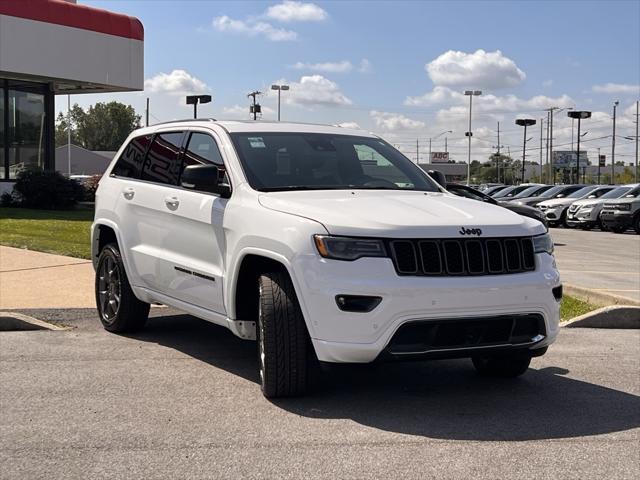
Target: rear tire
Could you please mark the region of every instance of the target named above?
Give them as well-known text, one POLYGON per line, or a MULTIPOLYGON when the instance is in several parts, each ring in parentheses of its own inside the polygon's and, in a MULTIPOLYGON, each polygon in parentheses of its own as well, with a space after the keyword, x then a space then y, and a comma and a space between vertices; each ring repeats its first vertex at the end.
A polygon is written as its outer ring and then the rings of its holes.
POLYGON ((474 366, 479 374, 485 376, 507 378, 514 378, 523 374, 527 371, 531 361, 531 356, 528 354, 519 354, 515 355, 488 357, 473 357, 472 360, 474 366))
POLYGON ((275 271, 262 274, 259 279, 259 290, 260 294, 257 333, 261 387, 264 396, 268 398, 298 396, 306 394, 309 381, 309 368, 311 357, 315 357, 300 307, 291 280, 286 272, 275 271))
POLYGON ((627 228, 618 226, 614 226, 610 229, 615 233, 620 234, 625 232, 627 228))
POLYGON ((130 286, 125 270, 121 255, 116 244, 108 244, 102 249, 98 261, 95 278, 95 293, 97 309, 103 326, 107 331, 115 333, 135 332, 143 328, 148 316, 150 305, 137 299, 130 286))
POLYGON ((635 218, 633 223, 633 227, 635 231, 636 234, 640 234, 640 214, 637 214, 635 218))

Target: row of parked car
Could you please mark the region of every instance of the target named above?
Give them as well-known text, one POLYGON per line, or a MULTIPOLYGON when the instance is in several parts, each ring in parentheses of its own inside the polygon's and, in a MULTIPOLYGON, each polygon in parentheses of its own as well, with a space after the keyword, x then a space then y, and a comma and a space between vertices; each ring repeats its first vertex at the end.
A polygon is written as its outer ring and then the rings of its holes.
POLYGON ((523 184, 515 186, 497 185, 485 185, 477 189, 460 185, 447 184, 447 189, 453 193, 470 197, 476 194, 479 199, 500 205, 513 210, 526 207, 534 209, 536 213, 525 211, 517 212, 539 219, 549 226, 589 229, 596 227, 605 230, 621 233, 631 228, 640 235, 640 184, 614 185, 591 185, 579 184, 561 185, 523 184), (463 194, 461 186, 465 189, 463 194))

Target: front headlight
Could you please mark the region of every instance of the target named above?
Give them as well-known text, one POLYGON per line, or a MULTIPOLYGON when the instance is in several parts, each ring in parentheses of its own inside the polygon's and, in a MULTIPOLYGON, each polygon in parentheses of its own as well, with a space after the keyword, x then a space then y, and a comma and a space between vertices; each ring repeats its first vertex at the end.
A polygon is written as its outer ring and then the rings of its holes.
POLYGON ((580 207, 580 209, 584 210, 591 209, 596 205, 596 203, 593 203, 589 204, 585 204, 580 207))
POLYGON ((340 260, 352 261, 362 257, 387 257, 384 244, 381 240, 332 236, 320 235, 314 235, 314 241, 319 253, 322 257, 340 260))
POLYGON ((554 250, 554 244, 552 239, 549 234, 544 234, 533 237, 533 244, 535 253, 545 253, 552 254, 554 250))

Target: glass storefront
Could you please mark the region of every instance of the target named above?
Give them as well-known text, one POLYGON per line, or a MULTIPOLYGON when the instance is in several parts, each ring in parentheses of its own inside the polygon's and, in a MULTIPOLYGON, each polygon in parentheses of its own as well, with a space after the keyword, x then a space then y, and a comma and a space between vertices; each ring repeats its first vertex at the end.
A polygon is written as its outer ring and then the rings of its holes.
POLYGON ((45 102, 48 94, 45 85, 7 80, 0 80, 0 90, 2 97, 0 104, 0 111, 2 118, 0 122, 0 146, 1 158, 0 179, 15 179, 20 170, 31 169, 45 169, 46 135, 47 124, 45 102))
POLYGON ((4 150, 5 142, 5 97, 3 85, 0 79, 0 179, 5 179, 5 170, 4 166, 5 162, 5 148, 4 150))

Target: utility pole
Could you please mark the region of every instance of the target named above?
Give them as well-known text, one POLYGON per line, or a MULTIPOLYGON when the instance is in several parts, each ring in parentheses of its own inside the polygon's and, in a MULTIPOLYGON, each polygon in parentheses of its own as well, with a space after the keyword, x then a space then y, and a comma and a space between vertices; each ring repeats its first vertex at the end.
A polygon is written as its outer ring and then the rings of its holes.
MULTIPOLYGON (((547 118, 546 139, 545 150, 546 176, 546 180, 548 183, 549 175, 549 122, 549 112, 547 112, 547 118)), ((544 183, 546 182, 542 182, 540 183, 544 183)))
POLYGON ((616 130, 616 114, 617 106, 619 105, 619 101, 615 101, 613 107, 613 119, 612 152, 611 156, 612 168, 612 176, 611 178, 612 184, 615 184, 615 152, 616 130))
POLYGON ((467 180, 466 184, 469 185, 470 183, 470 174, 471 152, 471 143, 472 131, 471 127, 472 115, 472 100, 473 96, 479 96, 483 93, 478 90, 473 91, 469 90, 464 91, 464 95, 469 96, 470 101, 469 106, 469 131, 465 133, 468 138, 468 153, 467 176, 467 180))
POLYGON ((597 184, 600 184, 600 177, 601 173, 600 161, 600 147, 598 147, 598 163, 597 184))
POLYGON ((419 162, 419 139, 416 139, 416 163, 418 166, 419 162))
POLYGON ((145 120, 145 126, 149 127, 149 97, 147 97, 146 100, 145 120))
POLYGON ((636 112, 635 117, 636 115, 635 144, 635 165, 634 180, 636 184, 638 181, 638 158, 639 152, 638 147, 638 143, 639 127, 638 129, 639 121, 639 106, 640 102, 636 100, 636 112))
MULTIPOLYGON (((447 138, 445 135, 445 153, 449 153, 448 152, 447 138)), ((636 158, 637 156, 637 141, 636 143, 636 158)), ((637 164, 637 159, 636 161, 636 166, 637 164)), ((636 133, 637 135, 637 130, 636 133)))
POLYGON ((542 152, 543 144, 543 128, 544 120, 542 117, 540 120, 540 153, 539 157, 540 167, 540 181, 542 184, 543 171, 542 173, 543 165, 543 156, 542 152))
POLYGON ((261 108, 259 104, 256 103, 256 98, 257 96, 262 94, 262 92, 258 91, 254 91, 248 94, 247 95, 247 96, 252 98, 252 104, 250 107, 250 111, 253 115, 253 121, 257 120, 257 113, 261 113, 261 108))
POLYGON ((71 110, 70 95, 68 95, 68 113, 67 117, 68 126, 67 124, 68 143, 67 147, 68 165, 68 172, 69 178, 71 175, 71 110))
POLYGON ((429 138, 429 153, 428 162, 431 162, 432 156, 432 140, 433 139, 429 138))
POLYGON ((500 141, 500 123, 498 120, 497 125, 497 158, 496 162, 497 178, 497 183, 501 182, 500 181, 500 150, 501 146, 500 141))

